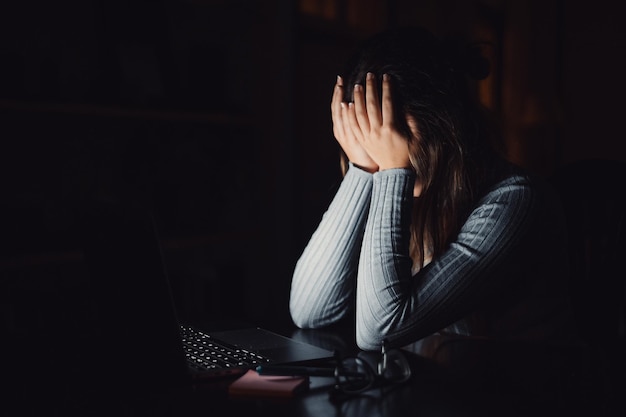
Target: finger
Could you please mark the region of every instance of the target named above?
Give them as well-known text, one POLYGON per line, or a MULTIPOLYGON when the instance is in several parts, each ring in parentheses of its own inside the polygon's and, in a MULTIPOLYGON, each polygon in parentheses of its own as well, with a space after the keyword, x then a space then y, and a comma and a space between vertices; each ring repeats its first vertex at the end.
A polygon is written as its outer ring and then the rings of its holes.
POLYGON ((374 74, 368 71, 366 78, 366 106, 369 122, 371 126, 380 126, 382 122, 378 91, 378 88, 376 84, 376 78, 374 74))
POLYGON ((367 110, 365 102, 365 92, 363 86, 357 83, 354 88, 354 104, 351 113, 353 112, 355 116, 355 120, 359 129, 361 133, 367 134, 370 129, 370 125, 368 117, 367 110))
POLYGON ((331 111, 333 115, 338 114, 340 110, 340 105, 342 100, 343 94, 343 88, 342 81, 340 76, 338 76, 337 81, 334 87, 331 102, 331 111))
POLYGON ((352 134, 349 124, 348 120, 347 107, 346 103, 340 102, 340 107, 337 118, 334 122, 334 129, 335 137, 342 143, 349 138, 352 134))
POLYGON ((382 124, 390 126, 394 124, 393 104, 391 94, 391 83, 390 76, 384 73, 382 83, 382 124))
POLYGON ((333 132, 336 138, 339 139, 343 136, 345 129, 343 120, 345 120, 342 114, 342 107, 346 104, 342 102, 343 94, 343 89, 341 77, 337 76, 337 82, 335 85, 331 102, 331 116, 333 124, 333 132))
POLYGON ((358 141, 362 141, 363 135, 357 119, 356 113, 355 104, 351 102, 345 108, 346 116, 346 121, 348 125, 348 128, 352 134, 358 141))

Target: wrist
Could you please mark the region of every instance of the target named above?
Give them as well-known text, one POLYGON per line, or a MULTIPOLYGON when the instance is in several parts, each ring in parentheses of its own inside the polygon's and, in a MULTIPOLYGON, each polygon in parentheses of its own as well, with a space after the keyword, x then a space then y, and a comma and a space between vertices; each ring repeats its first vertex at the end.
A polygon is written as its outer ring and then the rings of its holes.
POLYGON ((373 167, 371 166, 367 166, 361 165, 351 162, 350 162, 353 166, 361 170, 365 171, 369 173, 374 173, 379 171, 379 167, 377 166, 373 167))

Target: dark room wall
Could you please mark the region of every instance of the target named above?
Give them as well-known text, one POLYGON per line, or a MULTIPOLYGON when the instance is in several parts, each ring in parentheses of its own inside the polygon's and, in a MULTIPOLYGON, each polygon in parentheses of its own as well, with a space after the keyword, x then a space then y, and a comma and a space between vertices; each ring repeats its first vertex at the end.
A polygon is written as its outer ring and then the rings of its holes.
POLYGON ((333 140, 328 106, 334 81, 354 45, 370 34, 394 24, 421 24, 436 32, 461 31, 491 42, 492 75, 479 87, 483 101, 502 119, 509 158, 547 177, 562 164, 591 156, 624 160, 626 155, 621 124, 625 89, 623 6, 620 2, 513 1, 409 0, 353 2, 349 1, 172 0, 123 2, 94 1, 4 2, 0 9, 0 111, 1 141, 0 298, 3 329, 24 332, 47 325, 51 310, 63 321, 77 318, 71 295, 85 283, 81 214, 88 200, 136 201, 155 215, 178 300, 186 314, 195 317, 220 316, 217 306, 244 319, 274 322, 289 322, 286 308, 291 270, 340 180, 337 143, 333 140))
POLYGON ((626 106, 624 99, 626 95, 626 29, 622 21, 626 8, 625 3, 602 0, 588 4, 573 2, 564 2, 563 69, 562 73, 565 122, 563 126, 563 148, 564 160, 572 161, 588 157, 626 160, 626 141, 624 140, 623 123, 626 106))

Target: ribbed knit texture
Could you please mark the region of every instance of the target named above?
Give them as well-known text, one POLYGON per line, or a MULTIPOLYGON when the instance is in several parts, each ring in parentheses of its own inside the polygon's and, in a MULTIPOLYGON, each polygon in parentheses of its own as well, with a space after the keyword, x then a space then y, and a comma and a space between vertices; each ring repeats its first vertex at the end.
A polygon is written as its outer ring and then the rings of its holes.
POLYGON ((552 245, 560 245, 559 233, 541 230, 551 226, 542 199, 527 177, 511 174, 497 183, 481 199, 464 223, 458 236, 445 252, 412 277, 412 262, 409 256, 409 232, 414 174, 408 169, 393 169, 370 174, 351 165, 337 193, 297 263, 292 280, 290 310, 294 323, 301 328, 315 328, 325 326, 344 318, 351 309, 356 308, 356 333, 358 347, 369 350, 379 349, 384 337, 398 343, 410 343, 444 328, 464 334, 495 332, 509 336, 536 331, 528 329, 538 323, 527 323, 518 315, 521 310, 532 321, 545 321, 547 312, 557 308, 554 294, 546 293, 545 288, 560 288, 546 284, 566 261, 559 250, 545 253, 552 245), (477 311, 486 312, 486 328, 476 329, 467 318, 477 311), (515 315, 506 312, 517 309, 515 315), (537 313, 528 310, 536 307, 537 313), (536 282, 542 283, 537 290, 536 282), (540 236, 543 241, 534 241, 540 236))

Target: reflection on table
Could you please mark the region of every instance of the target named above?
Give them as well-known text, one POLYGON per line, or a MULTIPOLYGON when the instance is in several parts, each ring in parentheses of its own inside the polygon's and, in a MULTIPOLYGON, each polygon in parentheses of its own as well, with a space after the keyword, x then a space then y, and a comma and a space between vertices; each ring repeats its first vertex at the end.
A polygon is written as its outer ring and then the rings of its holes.
MULTIPOLYGON (((27 410, 49 411, 48 415, 135 416, 251 416, 295 417, 302 416, 426 416, 551 415, 587 412, 593 415, 609 415, 610 405, 605 403, 601 375, 595 374, 595 358, 586 356, 580 346, 549 346, 520 342, 501 341, 438 333, 402 348, 411 368, 411 377, 406 383, 382 385, 357 395, 333 395, 334 377, 311 377, 309 388, 295 397, 282 400, 258 398, 228 398, 227 389, 231 380, 173 390, 154 389, 130 391, 121 396, 104 381, 99 381, 96 369, 92 381, 74 381, 66 387, 59 387, 55 375, 41 375, 33 379, 33 390, 14 402, 25 405, 14 416, 40 415, 27 410)), ((344 355, 368 356, 356 347, 354 333, 351 329, 339 327, 319 330, 282 329, 281 333, 344 355)), ((332 360, 318 365, 332 367, 337 364, 332 360)), ((130 369, 126 378, 138 378, 130 369)))
MULTIPOLYGON (((546 346, 532 343, 504 341, 437 333, 402 349, 411 364, 412 376, 407 383, 386 385, 372 389, 358 395, 333 395, 334 377, 311 377, 309 389, 295 398, 285 401, 232 399, 222 398, 223 415, 235 416, 263 412, 273 416, 431 416, 516 415, 552 415, 556 413, 588 411, 598 415, 598 396, 592 386, 594 381, 589 379, 592 363, 586 361, 581 346, 546 346)), ((295 329, 289 334, 294 338, 331 350, 337 350, 346 355, 363 355, 355 346, 353 333, 346 329, 304 330, 295 329)))

